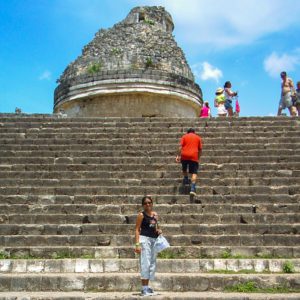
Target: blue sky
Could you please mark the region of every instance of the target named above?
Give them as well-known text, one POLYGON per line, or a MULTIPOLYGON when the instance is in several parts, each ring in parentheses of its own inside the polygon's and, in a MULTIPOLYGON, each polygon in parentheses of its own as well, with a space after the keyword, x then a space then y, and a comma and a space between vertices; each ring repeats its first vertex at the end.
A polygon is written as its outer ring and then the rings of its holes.
POLYGON ((56 86, 56 80, 68 64, 79 56, 84 45, 93 39, 95 33, 102 28, 109 28, 126 17, 132 7, 146 5, 163 5, 171 14, 175 24, 174 36, 176 40, 185 53, 187 59, 196 77, 196 82, 202 87, 204 99, 213 104, 214 91, 228 80, 232 82, 233 90, 238 90, 242 116, 267 116, 276 114, 280 93, 280 70, 286 70, 295 83, 300 80, 300 1, 294 0, 149 0, 0 0, 0 112, 14 112, 15 107, 20 107, 24 113, 52 113, 53 103, 53 93, 56 86))

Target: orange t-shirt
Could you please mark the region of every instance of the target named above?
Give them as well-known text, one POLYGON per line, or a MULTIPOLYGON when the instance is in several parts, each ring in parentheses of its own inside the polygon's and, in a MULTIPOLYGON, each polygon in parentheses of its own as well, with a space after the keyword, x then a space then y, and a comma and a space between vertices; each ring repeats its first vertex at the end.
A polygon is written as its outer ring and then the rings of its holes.
POLYGON ((198 162, 199 161, 198 156, 199 150, 203 149, 202 148, 202 142, 200 136, 194 133, 189 133, 184 135, 181 139, 180 143, 182 147, 181 152, 181 160, 189 160, 198 162))

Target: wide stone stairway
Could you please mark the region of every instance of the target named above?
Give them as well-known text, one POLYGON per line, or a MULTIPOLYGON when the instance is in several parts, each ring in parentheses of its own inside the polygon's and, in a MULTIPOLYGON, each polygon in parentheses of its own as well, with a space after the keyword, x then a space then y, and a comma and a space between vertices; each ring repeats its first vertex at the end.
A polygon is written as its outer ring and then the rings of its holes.
POLYGON ((157 279, 151 286, 161 294, 150 299, 300 299, 300 119, 279 117, 199 120, 170 118, 62 118, 50 115, 18 115, 2 114, 0 118, 0 299, 70 299, 139 299, 140 283, 138 269, 138 260, 133 251, 135 218, 141 208, 141 197, 149 193, 154 199, 154 209, 159 213, 162 230, 171 244, 170 248, 159 254, 157 279), (189 195, 182 194, 181 181, 181 166, 174 161, 180 138, 189 127, 194 127, 203 138, 204 146, 196 198, 191 204, 189 195))

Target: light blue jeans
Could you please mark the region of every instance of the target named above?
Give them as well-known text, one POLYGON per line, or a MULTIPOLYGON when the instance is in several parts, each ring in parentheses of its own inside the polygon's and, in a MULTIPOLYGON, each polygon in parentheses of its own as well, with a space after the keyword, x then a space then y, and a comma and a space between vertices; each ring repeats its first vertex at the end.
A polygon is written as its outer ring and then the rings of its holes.
POLYGON ((141 253, 140 256, 140 265, 141 279, 145 279, 154 280, 156 268, 156 254, 154 245, 157 238, 153 238, 141 235, 140 238, 141 253))

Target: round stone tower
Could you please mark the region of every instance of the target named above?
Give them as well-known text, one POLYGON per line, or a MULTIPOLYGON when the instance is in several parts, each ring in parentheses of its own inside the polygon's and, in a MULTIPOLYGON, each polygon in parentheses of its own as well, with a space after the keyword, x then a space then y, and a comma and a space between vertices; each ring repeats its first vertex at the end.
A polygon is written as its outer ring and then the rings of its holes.
POLYGON ((131 117, 154 116, 194 117, 198 115, 202 101, 202 93, 200 88, 194 81, 194 77, 182 51, 178 46, 172 35, 174 27, 171 15, 162 7, 135 7, 122 22, 116 24, 110 29, 97 32, 94 39, 84 48, 81 55, 65 69, 58 81, 59 84, 55 91, 54 100, 54 113, 62 109, 70 116, 78 116, 131 117))

